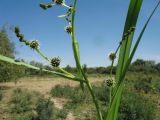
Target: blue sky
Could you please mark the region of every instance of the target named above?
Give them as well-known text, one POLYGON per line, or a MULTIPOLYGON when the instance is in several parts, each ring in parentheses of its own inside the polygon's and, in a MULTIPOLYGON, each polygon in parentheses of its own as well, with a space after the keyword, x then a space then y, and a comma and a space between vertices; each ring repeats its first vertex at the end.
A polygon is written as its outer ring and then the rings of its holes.
MULTIPOLYGON (((76 21, 76 32, 78 41, 79 41, 81 53, 81 60, 82 64, 86 64, 89 66, 106 66, 110 64, 110 62, 107 57, 108 53, 115 50, 121 37, 126 16, 129 2, 129 0, 78 0, 77 8, 76 21)), ((29 40, 34 39, 38 39, 41 45, 40 47, 43 52, 49 57, 54 57, 58 56, 61 58, 62 62, 61 66, 64 66, 68 64, 72 66, 74 65, 74 60, 72 52, 71 41, 70 37, 66 32, 65 34, 64 28, 68 23, 63 19, 58 18, 57 16, 66 12, 66 9, 60 6, 55 7, 46 11, 39 8, 39 3, 51 3, 51 0, 1 0, 0 9, 0 26, 6 24, 10 26, 14 26, 18 25, 25 36, 25 38, 29 40)), ((160 39, 159 41, 160 35, 160 10, 158 10, 154 16, 147 29, 140 45, 134 59, 138 58, 142 58, 148 60, 152 59, 160 63, 160 39)), ((17 51, 20 52, 15 56, 18 58, 23 58, 29 61, 32 60, 38 61, 47 64, 47 62, 41 58, 38 54, 29 48, 24 45, 20 43, 13 33, 10 34, 11 39, 15 42, 17 51)), ((158 0, 145 0, 140 15, 138 22, 137 31, 135 35, 137 36, 145 22, 158 0)), ((74 0, 66 0, 66 3, 71 4, 74 0)))

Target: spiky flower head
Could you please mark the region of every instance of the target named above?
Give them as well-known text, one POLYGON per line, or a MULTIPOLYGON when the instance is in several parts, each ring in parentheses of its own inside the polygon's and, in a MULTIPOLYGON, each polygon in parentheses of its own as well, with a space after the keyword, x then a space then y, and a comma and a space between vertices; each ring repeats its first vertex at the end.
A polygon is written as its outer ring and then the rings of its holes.
POLYGON ((65 1, 66 0, 51 0, 54 2, 58 5, 62 5, 65 1))
POLYGON ((110 54, 108 55, 110 60, 113 61, 115 58, 116 60, 116 53, 114 52, 110 52, 112 53, 108 53, 110 54))
POLYGON ((115 85, 115 80, 113 78, 109 78, 105 80, 104 83, 106 86, 110 87, 114 87, 115 85))
POLYGON ((69 25, 65 27, 65 31, 69 34, 73 33, 72 32, 72 27, 73 26, 69 25))
POLYGON ((61 61, 59 57, 55 57, 51 59, 51 65, 54 67, 58 67, 59 66, 61 61))
POLYGON ((39 40, 32 40, 30 43, 30 47, 33 49, 38 49, 40 45, 38 41, 39 40))

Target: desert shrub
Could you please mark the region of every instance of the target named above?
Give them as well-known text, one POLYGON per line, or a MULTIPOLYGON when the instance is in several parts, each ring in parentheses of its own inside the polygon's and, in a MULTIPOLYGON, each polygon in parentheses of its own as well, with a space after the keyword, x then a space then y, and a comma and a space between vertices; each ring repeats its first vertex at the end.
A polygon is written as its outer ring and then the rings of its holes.
POLYGON ((53 89, 52 87, 51 94, 52 96, 57 97, 62 97, 69 98, 74 95, 74 88, 69 86, 62 86, 59 85, 55 86, 53 89))
POLYGON ((138 91, 142 91, 146 93, 147 93, 153 90, 152 81, 152 77, 148 77, 144 76, 146 77, 138 78, 140 79, 136 81, 134 85, 134 88, 138 91))
POLYGON ((30 92, 26 90, 23 90, 19 88, 18 88, 14 90, 12 97, 10 102, 11 102, 10 108, 11 116, 12 120, 34 120, 35 118, 35 116, 32 111, 33 107, 32 105, 32 101, 33 93, 30 92))
POLYGON ((73 105, 74 104, 77 105, 75 104, 85 103, 89 103, 91 100, 91 98, 87 88, 85 87, 83 92, 80 86, 75 88, 74 89, 74 94, 69 98, 73 101, 71 101, 73 105))
POLYGON ((56 114, 56 110, 54 106, 54 103, 49 100, 51 99, 45 99, 44 96, 38 93, 29 91, 27 90, 23 90, 19 88, 18 88, 14 90, 10 103, 11 103, 10 108, 10 109, 12 120, 51 120, 55 118, 53 118, 56 114))
MULTIPOLYGON (((87 88, 88 87, 84 87, 84 92, 79 85, 78 87, 62 86, 59 85, 57 86, 53 88, 52 87, 51 93, 53 97, 62 97, 67 98, 71 100, 70 102, 73 104, 84 103, 89 103, 91 100, 92 102, 91 97, 87 88)), ((95 94, 96 98, 103 103, 106 104, 106 101, 110 101, 108 99, 107 91, 108 93, 108 87, 103 85, 99 86, 93 86, 93 87, 95 94)))
POLYGON ((95 91, 95 95, 100 102, 101 100, 101 103, 106 104, 109 100, 109 95, 108 97, 109 93, 109 90, 107 86, 103 85, 102 85, 98 87, 94 86, 95 91))
POLYGON ((53 120, 55 116, 56 112, 56 110, 54 106, 54 103, 49 99, 40 98, 37 103, 36 108, 36 110, 38 115, 37 119, 38 117, 38 120, 53 120))
POLYGON ((118 120, 153 120, 155 117, 155 112, 156 108, 154 103, 150 100, 139 94, 131 92, 127 92, 122 98, 122 100, 119 111, 119 115, 118 120))
POLYGON ((32 112, 32 111, 28 112, 24 113, 26 114, 17 114, 13 113, 11 117, 11 120, 37 120, 35 116, 32 112))
POLYGON ((30 93, 27 91, 22 90, 18 88, 19 89, 14 90, 14 93, 11 100, 12 105, 11 106, 11 112, 16 113, 23 113, 28 111, 32 111, 32 108, 31 103, 32 105, 31 97, 31 93, 30 93))
POLYGON ((69 111, 65 108, 63 108, 63 109, 58 111, 57 114, 57 118, 59 118, 61 120, 66 120, 67 115, 69 111))
POLYGON ((54 87, 51 91, 52 96, 57 97, 63 97, 71 100, 70 102, 73 104, 81 103, 83 102, 87 102, 89 100, 90 96, 88 91, 86 87, 84 89, 85 92, 83 92, 80 86, 76 87, 64 86, 57 85, 59 86, 54 87))
MULTIPOLYGON (((118 120, 152 120, 154 119, 156 107, 152 101, 136 93, 134 91, 130 92, 125 92, 125 94, 122 98, 122 102, 121 103, 119 112, 119 116, 118 120)), ((83 116, 84 119, 89 119, 96 120, 97 118, 98 117, 94 114, 92 113, 95 113, 95 110, 93 106, 91 98, 86 87, 85 88, 85 92, 82 91, 80 87, 74 87, 76 88, 69 87, 66 89, 70 89, 71 94, 65 97, 69 98, 71 101, 68 102, 65 106, 63 110, 64 112, 60 112, 62 113, 58 115, 60 119, 65 119, 68 112, 73 110, 74 111, 76 116, 77 116, 76 119, 82 120, 82 118, 80 116, 83 116), (83 109, 83 112, 80 114, 78 111, 80 111, 83 109), (87 108, 92 108, 89 112, 87 108)), ((105 110, 107 109, 105 105, 108 105, 108 101, 109 101, 107 92, 109 92, 108 87, 102 85, 100 86, 93 86, 93 88, 95 91, 95 95, 96 97, 100 102, 103 117, 104 119, 106 115, 105 110)), ((61 86, 59 86, 57 90, 60 90, 61 94, 58 95, 62 96, 65 92, 66 88, 61 86)), ((148 81, 146 82, 150 82, 151 77, 146 80, 148 81)), ((55 88, 52 89, 52 90, 53 91, 55 88)), ((60 96, 55 96, 58 97, 60 96)))

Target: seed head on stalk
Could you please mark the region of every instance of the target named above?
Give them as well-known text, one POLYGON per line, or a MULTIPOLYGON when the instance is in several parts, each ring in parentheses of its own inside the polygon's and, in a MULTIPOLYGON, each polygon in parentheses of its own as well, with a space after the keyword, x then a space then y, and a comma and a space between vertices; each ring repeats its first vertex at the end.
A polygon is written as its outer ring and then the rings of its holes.
POLYGON ((113 78, 109 78, 105 80, 104 83, 106 86, 110 87, 114 87, 115 85, 115 80, 113 78))
POLYGON ((65 3, 65 0, 51 0, 58 5, 61 5, 65 3))
POLYGON ((112 60, 116 59, 116 53, 115 52, 111 52, 111 54, 110 52, 108 56, 111 61, 114 61, 112 60))
POLYGON ((69 34, 73 33, 72 32, 72 27, 69 23, 69 25, 65 27, 65 31, 69 34))
POLYGON ((39 44, 38 40, 32 40, 30 43, 30 47, 33 49, 39 49, 40 44, 39 44))
POLYGON ((53 4, 44 4, 42 3, 38 5, 43 9, 46 10, 49 8, 53 7, 53 4))
POLYGON ((59 66, 61 61, 59 57, 55 57, 51 59, 51 65, 54 67, 58 67, 59 66))

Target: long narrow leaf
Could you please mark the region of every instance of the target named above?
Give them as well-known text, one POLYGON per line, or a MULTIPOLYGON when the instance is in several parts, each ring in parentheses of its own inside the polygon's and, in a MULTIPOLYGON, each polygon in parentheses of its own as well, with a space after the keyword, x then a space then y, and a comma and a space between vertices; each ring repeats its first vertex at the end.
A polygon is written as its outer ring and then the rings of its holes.
MULTIPOLYGON (((118 84, 121 77, 124 66, 129 57, 131 45, 133 38, 134 32, 127 37, 125 39, 122 43, 122 45, 120 51, 118 63, 116 73, 116 81, 118 84)), ((122 37, 123 39, 123 37, 131 27, 135 27, 137 22, 138 17, 142 4, 143 0, 131 0, 130 3, 130 5, 128 10, 128 14, 126 20, 125 26, 124 28, 124 32, 122 37)), ((115 86, 114 93, 116 93, 116 95, 112 100, 112 101, 111 105, 107 113, 107 115, 106 120, 116 120, 118 115, 118 111, 119 105, 120 102, 123 89, 123 85, 121 85, 121 86, 117 91, 117 86, 115 86)))
MULTIPOLYGON (((112 111, 114 111, 115 105, 116 104, 119 105, 120 101, 120 99, 119 99, 121 96, 120 91, 123 91, 124 82, 124 78, 128 69, 129 65, 130 65, 136 51, 138 46, 145 31, 147 26, 156 10, 160 4, 160 0, 156 6, 148 19, 145 24, 136 42, 129 58, 126 63, 124 67, 124 69, 122 73, 121 80, 120 78, 120 83, 119 83, 115 94, 112 102, 113 106, 112 104, 113 107, 109 110, 112 111), (115 104, 113 104, 114 102, 115 104)), ((115 116, 115 114, 112 114, 112 116, 115 116)), ((112 120, 111 118, 110 120, 112 120)))
MULTIPOLYGON (((120 51, 118 63, 116 73, 116 81, 118 82, 120 78, 121 74, 122 71, 124 67, 124 63, 128 60, 129 55, 132 41, 133 39, 133 37, 134 31, 130 36, 125 39, 122 43, 120 51)), ((126 20, 125 26, 124 28, 124 32, 122 37, 123 39, 124 34, 128 32, 127 31, 132 27, 135 27, 137 22, 138 17, 140 10, 143 0, 131 0, 130 5, 128 10, 128 14, 126 20)))
POLYGON ((8 57, 1 55, 0 56, 0 61, 2 61, 17 65, 22 66, 26 66, 24 67, 30 68, 36 70, 41 70, 45 72, 51 73, 62 77, 65 78, 73 80, 74 81, 85 82, 87 82, 78 77, 72 75, 68 75, 67 73, 67 75, 59 72, 53 71, 48 70, 37 67, 34 66, 23 62, 18 61, 8 57))
MULTIPOLYGON (((126 73, 129 67, 129 65, 130 65, 133 58, 137 49, 143 35, 146 29, 146 28, 148 25, 152 17, 159 6, 160 5, 160 1, 159 1, 154 9, 146 22, 137 40, 134 46, 129 58, 126 64, 125 65, 124 70, 123 70, 121 79, 124 79, 126 73)), ((120 83, 121 85, 121 82, 120 83)))

